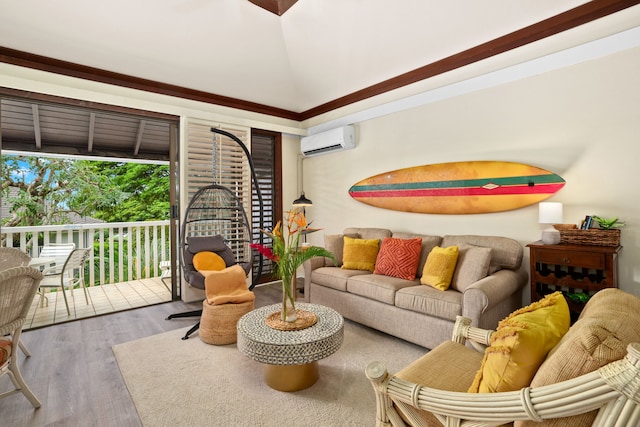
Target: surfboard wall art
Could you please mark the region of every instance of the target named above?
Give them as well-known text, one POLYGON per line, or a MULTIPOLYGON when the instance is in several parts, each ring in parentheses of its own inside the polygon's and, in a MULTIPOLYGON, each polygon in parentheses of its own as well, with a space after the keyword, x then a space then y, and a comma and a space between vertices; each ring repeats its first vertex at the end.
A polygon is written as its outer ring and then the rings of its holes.
POLYGON ((349 194, 357 201, 381 208, 409 212, 436 214, 471 214, 507 211, 527 206, 545 200, 562 188, 566 182, 559 175, 540 168, 519 163, 496 161, 465 161, 418 166, 387 172, 359 181, 349 189, 349 194))

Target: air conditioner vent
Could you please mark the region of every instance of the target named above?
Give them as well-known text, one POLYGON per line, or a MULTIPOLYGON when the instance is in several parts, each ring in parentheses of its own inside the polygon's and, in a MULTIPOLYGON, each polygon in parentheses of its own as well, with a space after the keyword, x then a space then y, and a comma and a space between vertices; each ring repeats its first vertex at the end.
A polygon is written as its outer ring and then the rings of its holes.
POLYGON ((301 138, 301 151, 304 157, 308 157, 326 154, 355 148, 355 143, 354 130, 353 126, 349 125, 327 131, 306 137, 301 138))

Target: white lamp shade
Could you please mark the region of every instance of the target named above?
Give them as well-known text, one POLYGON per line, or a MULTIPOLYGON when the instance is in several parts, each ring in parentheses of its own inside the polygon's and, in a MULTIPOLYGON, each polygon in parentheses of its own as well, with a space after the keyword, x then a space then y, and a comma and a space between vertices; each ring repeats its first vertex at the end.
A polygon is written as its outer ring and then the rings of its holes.
POLYGON ((561 224, 563 221, 563 207, 562 203, 556 202, 540 202, 539 205, 539 223, 544 224, 561 224))

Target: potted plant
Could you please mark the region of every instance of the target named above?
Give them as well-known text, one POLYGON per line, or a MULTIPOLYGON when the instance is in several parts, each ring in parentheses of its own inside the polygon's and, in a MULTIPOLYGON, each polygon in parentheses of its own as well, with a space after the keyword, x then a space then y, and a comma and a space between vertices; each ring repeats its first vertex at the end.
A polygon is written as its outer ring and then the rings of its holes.
POLYGON ((329 251, 321 247, 305 245, 301 246, 300 237, 320 230, 320 229, 309 228, 303 210, 299 208, 295 208, 287 212, 286 225, 286 231, 279 221, 272 231, 260 230, 272 239, 272 247, 258 244, 250 245, 277 265, 276 274, 282 280, 283 298, 281 316, 281 320, 287 322, 294 322, 297 318, 295 306, 296 288, 296 271, 305 261, 317 256, 328 257, 335 261, 333 254, 329 251))
POLYGON ((609 230, 612 229, 619 228, 625 225, 625 222, 618 219, 618 217, 612 218, 605 218, 598 216, 593 216, 593 219, 598 222, 601 229, 609 230))

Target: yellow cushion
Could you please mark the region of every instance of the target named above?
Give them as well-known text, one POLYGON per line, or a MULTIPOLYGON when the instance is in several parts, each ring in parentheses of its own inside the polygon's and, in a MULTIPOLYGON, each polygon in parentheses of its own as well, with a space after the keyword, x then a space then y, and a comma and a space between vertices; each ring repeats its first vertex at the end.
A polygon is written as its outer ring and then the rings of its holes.
POLYGON ((380 239, 360 239, 344 236, 343 261, 342 269, 365 270, 374 272, 376 258, 378 253, 380 239))
POLYGON ((226 268, 226 264, 222 257, 217 254, 213 252, 207 251, 203 251, 195 254, 193 258, 193 263, 194 267, 198 272, 209 271, 220 271, 226 268))
POLYGON ((428 256, 422 273, 421 284, 428 285, 440 290, 446 291, 449 288, 456 266, 459 251, 457 246, 452 246, 445 248, 437 246, 432 249, 428 256))
POLYGON ((482 364, 468 392, 496 392, 515 391, 530 385, 532 379, 548 353, 560 340, 570 327, 570 317, 568 305, 561 292, 555 292, 538 301, 516 311, 500 322, 496 331, 492 336, 490 346, 486 349, 482 364))

